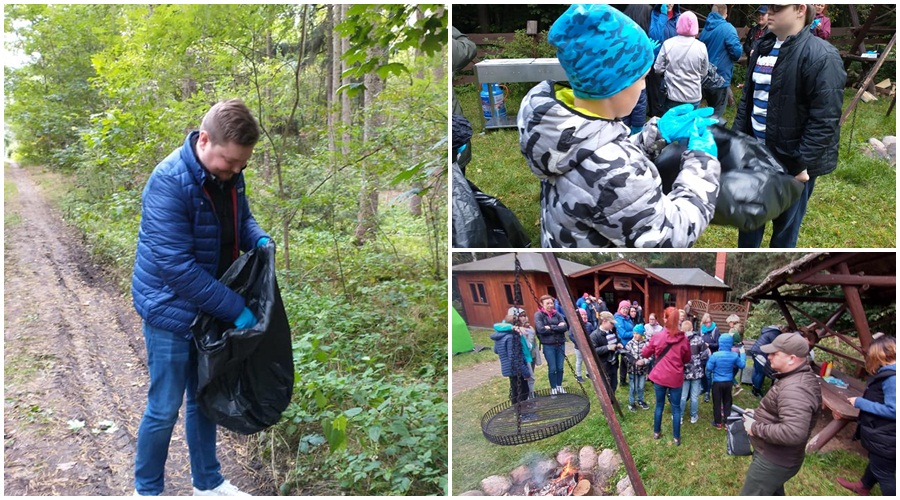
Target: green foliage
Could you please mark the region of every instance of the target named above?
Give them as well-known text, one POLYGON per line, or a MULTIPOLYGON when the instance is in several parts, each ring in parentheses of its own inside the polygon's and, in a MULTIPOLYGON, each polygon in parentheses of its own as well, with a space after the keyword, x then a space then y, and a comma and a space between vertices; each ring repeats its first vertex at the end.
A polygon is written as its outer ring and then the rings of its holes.
POLYGON ((381 93, 355 110, 350 124, 333 125, 334 149, 329 143, 326 75, 332 71, 325 47, 332 41, 325 6, 305 5, 47 5, 5 6, 7 32, 15 31, 14 49, 33 56, 24 66, 7 69, 6 98, 10 145, 19 159, 65 170, 69 191, 62 201, 65 216, 83 231, 86 244, 118 276, 127 291, 140 219, 142 189, 154 166, 183 144, 187 131, 195 130, 212 102, 240 96, 253 111, 264 133, 245 172, 248 196, 256 220, 275 239, 282 265, 291 254, 291 268, 279 270, 279 281, 292 327, 296 394, 271 442, 298 459, 274 467, 289 472, 280 492, 338 481, 340 494, 445 494, 447 485, 446 183, 445 179, 447 86, 445 45, 447 17, 443 7, 421 5, 351 6, 342 28, 350 37, 356 78, 371 72, 387 80, 381 93), (366 181, 381 191, 374 238, 364 245, 356 245, 357 196, 366 181), (413 195, 422 195, 422 216, 411 213, 407 204, 413 195), (362 131, 366 117, 378 117, 378 125, 362 131), (306 472, 321 467, 327 477, 306 472), (383 52, 368 57, 369 49, 383 52))

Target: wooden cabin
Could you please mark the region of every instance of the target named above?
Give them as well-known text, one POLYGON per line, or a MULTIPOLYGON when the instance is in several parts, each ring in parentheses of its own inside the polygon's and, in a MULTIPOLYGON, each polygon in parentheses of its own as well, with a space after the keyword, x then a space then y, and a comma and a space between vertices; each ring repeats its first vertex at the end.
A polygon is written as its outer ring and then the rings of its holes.
MULTIPOLYGON (((559 259, 563 272, 567 278, 571 295, 576 299, 586 292, 603 300, 613 313, 621 300, 637 301, 643 307, 645 316, 652 312, 661 315, 664 308, 670 305, 682 308, 690 300, 701 300, 712 303, 723 302, 730 287, 699 268, 644 268, 622 259, 591 267, 559 259)), ((460 312, 470 326, 489 327, 504 318, 515 299, 515 262, 513 254, 504 254, 484 260, 453 266, 453 277, 460 293, 463 308, 460 312)), ((523 253, 518 255, 522 270, 518 281, 523 307, 532 318, 538 307, 536 299, 545 294, 557 297, 557 292, 552 284, 541 254, 535 253, 523 253)))

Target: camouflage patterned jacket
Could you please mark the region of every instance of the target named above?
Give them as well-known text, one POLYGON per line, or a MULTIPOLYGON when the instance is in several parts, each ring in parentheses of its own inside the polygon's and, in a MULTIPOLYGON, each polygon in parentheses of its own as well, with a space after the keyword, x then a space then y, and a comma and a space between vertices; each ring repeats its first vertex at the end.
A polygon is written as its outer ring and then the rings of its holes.
POLYGON ((686 151, 682 158, 682 168, 670 194, 664 196, 658 171, 648 156, 656 156, 660 147, 657 118, 651 119, 641 133, 629 138, 629 128, 621 122, 588 117, 569 108, 557 99, 553 81, 544 81, 531 90, 523 100, 518 116, 521 150, 533 172, 541 179, 541 238, 543 247, 687 247, 693 244, 711 221, 719 188, 720 163, 717 159, 698 151, 686 151))

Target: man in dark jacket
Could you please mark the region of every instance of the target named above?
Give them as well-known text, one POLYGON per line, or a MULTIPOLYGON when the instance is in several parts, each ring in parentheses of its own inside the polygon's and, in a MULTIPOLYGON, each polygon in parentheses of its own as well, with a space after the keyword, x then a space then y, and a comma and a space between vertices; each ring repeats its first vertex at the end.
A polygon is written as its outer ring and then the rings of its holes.
MULTIPOLYGON (((796 248, 799 232, 817 177, 832 172, 838 164, 839 126, 846 75, 840 55, 835 47, 813 35, 807 28, 814 14, 805 3, 800 5, 769 6, 770 32, 759 40, 758 49, 751 58, 748 75, 732 129, 752 135, 765 144, 787 171, 806 185, 798 200, 773 221, 773 232, 770 243, 771 248, 796 248)), ((739 233, 738 246, 744 248, 757 248, 761 245, 765 226, 753 231, 739 233)))
POLYGON ((764 346, 760 349, 767 354, 771 365, 777 374, 775 383, 751 416, 745 417, 744 425, 750 437, 754 450, 753 459, 749 468, 740 495, 745 496, 785 496, 784 484, 800 471, 805 455, 805 448, 816 422, 817 416, 822 404, 821 390, 818 381, 807 360, 809 345, 802 335, 787 333, 779 336, 770 344, 764 346))
POLYGON ((201 310, 239 328, 251 328, 258 322, 241 295, 217 281, 241 252, 268 244, 270 238, 258 225, 250 212, 242 173, 259 138, 259 128, 250 111, 242 101, 234 99, 215 104, 204 117, 199 132, 190 132, 182 146, 157 165, 147 182, 142 197, 142 212, 132 284, 133 303, 142 318, 150 381, 147 406, 137 433, 135 468, 135 493, 142 495, 161 495, 164 489, 164 472, 169 443, 182 402, 186 398, 185 424, 195 495, 246 495, 222 477, 216 454, 216 425, 200 412, 196 401, 197 379, 197 354, 190 329, 191 323, 201 310))
POLYGON ((761 5, 756 12, 757 20, 756 25, 750 28, 747 33, 743 42, 743 48, 744 54, 750 57, 755 46, 758 40, 768 33, 768 13, 766 5, 761 5))
POLYGON ((706 45, 710 63, 716 66, 717 73, 725 80, 719 88, 709 89, 704 88, 702 92, 707 105, 715 109, 714 117, 721 119, 727 104, 728 96, 728 90, 731 84, 734 62, 740 58, 742 53, 741 43, 734 26, 727 22, 728 8, 726 4, 714 4, 703 29, 698 39, 706 45))
POLYGON ((788 329, 775 325, 771 325, 762 328, 760 335, 750 350, 754 364, 754 369, 752 377, 753 395, 759 398, 763 396, 762 390, 767 373, 771 372, 766 355, 761 349, 763 346, 771 344, 777 337, 783 333, 787 333, 788 329))

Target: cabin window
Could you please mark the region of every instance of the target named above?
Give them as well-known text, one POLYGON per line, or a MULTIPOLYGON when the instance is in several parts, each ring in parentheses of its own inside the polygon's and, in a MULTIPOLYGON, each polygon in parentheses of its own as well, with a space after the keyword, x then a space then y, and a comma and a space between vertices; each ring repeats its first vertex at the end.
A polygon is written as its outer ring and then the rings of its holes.
POLYGON ((664 292, 663 294, 664 308, 669 307, 677 307, 677 303, 676 294, 668 292, 664 292))
POLYGON ((522 305, 522 298, 520 285, 516 284, 504 284, 504 289, 506 297, 507 304, 512 305, 522 305))
POLYGON ((469 283, 470 293, 471 291, 472 299, 473 303, 478 304, 488 304, 484 283, 469 283))

